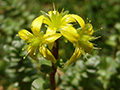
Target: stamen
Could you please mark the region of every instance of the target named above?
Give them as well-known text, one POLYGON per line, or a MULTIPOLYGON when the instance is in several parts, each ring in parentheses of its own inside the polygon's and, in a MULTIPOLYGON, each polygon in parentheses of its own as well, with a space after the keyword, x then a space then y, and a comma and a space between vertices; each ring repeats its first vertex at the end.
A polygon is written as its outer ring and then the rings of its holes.
POLYGON ((19 36, 19 34, 16 34, 16 36, 19 36))
POLYGON ((33 53, 33 55, 36 55, 36 53, 33 53))
POLYGON ((86 22, 87 24, 89 21, 88 16, 86 22))
POLYGON ((25 57, 24 55, 23 59, 27 58, 25 57))
POLYGON ((96 37, 92 37, 89 39, 94 40, 102 37, 100 36, 96 37))
POLYGON ((46 12, 41 10, 40 12, 46 17, 50 16, 46 13, 46 12))
POLYGON ((64 10, 64 7, 61 11, 62 14, 64 10))
POLYGON ((87 20, 88 22, 88 18, 87 16, 87 20))
POLYGON ((53 3, 53 7, 54 11, 56 11, 54 1, 53 3))
POLYGON ((95 46, 97 46, 97 44, 93 43, 91 43, 95 46))
POLYGON ((62 13, 62 16, 64 16, 70 12, 68 11, 66 11, 62 13))
POLYGON ((95 48, 93 49, 97 49, 101 50, 102 48, 93 47, 95 48))
POLYGON ((31 48, 23 58, 24 60, 26 58, 29 53, 30 53, 31 50, 31 48))
POLYGON ((86 51, 82 50, 82 54, 84 55, 87 60, 88 60, 87 55, 89 54, 84 52, 86 51))
POLYGON ((95 32, 96 32, 103 29, 104 28, 101 28, 94 31, 95 32))
POLYGON ((29 45, 26 46, 23 48, 22 49, 23 52, 26 48, 28 48, 29 45))
POLYGON ((89 20, 89 24, 91 21, 92 20, 89 20))

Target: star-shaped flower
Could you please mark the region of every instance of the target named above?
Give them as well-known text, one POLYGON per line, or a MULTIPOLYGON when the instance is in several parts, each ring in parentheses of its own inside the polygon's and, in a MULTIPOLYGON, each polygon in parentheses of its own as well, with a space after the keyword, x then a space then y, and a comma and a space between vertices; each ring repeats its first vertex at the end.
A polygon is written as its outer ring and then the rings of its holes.
POLYGON ((48 50, 45 46, 50 43, 52 43, 60 37, 61 37, 61 34, 57 33, 52 34, 46 33, 48 34, 44 34, 41 32, 40 31, 43 21, 44 17, 43 15, 42 15, 38 17, 32 22, 31 27, 31 29, 33 33, 33 34, 30 32, 24 29, 20 30, 18 33, 18 34, 20 37, 21 38, 24 40, 25 40, 25 41, 28 45, 27 53, 31 58, 35 59, 36 49, 39 48, 39 51, 42 56, 47 59, 50 60, 55 63, 56 61, 56 59, 55 58, 49 50, 49 48, 48 50))
POLYGON ((68 40, 74 44, 75 44, 75 51, 68 62, 67 65, 69 65, 76 61, 81 55, 82 53, 87 52, 85 53, 90 53, 94 48, 94 46, 90 41, 97 39, 99 37, 94 37, 92 36, 94 31, 93 28, 92 24, 88 23, 83 27, 77 29, 77 30, 74 28, 72 28, 72 33, 69 29, 69 27, 64 27, 66 28, 62 30, 62 36, 63 34, 65 38, 66 36, 67 40, 68 40), (70 38, 71 37, 73 38, 70 38))
MULTIPOLYGON (((57 32, 59 32, 64 36, 63 32, 65 32, 64 29, 70 30, 69 31, 74 33, 75 34, 73 28, 74 28, 72 23, 76 23, 76 22, 80 25, 82 26, 80 27, 84 27, 85 26, 85 22, 84 21, 80 16, 73 14, 68 14, 68 11, 63 12, 63 10, 59 13, 58 11, 54 9, 54 11, 50 11, 47 13, 46 13, 43 11, 41 11, 44 16, 43 21, 43 23, 47 25, 47 29, 46 34, 51 34, 49 35, 54 34, 57 32)), ((54 44, 53 43, 49 43, 49 45, 48 45, 50 49, 52 48, 54 44)), ((70 37, 68 38, 74 39, 74 37, 70 37)), ((75 36, 77 35, 73 35, 75 36)))

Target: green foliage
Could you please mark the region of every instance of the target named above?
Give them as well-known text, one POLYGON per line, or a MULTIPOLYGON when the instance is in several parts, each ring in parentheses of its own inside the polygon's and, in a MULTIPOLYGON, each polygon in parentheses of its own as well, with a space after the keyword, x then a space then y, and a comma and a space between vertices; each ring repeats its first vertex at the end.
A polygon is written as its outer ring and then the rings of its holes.
POLYGON ((29 58, 23 59, 23 57, 26 52, 27 51, 22 51, 23 43, 23 41, 17 40, 13 40, 12 43, 12 45, 5 45, 4 47, 5 51, 7 51, 8 56, 5 56, 4 59, 6 61, 7 65, 5 71, 6 77, 10 79, 8 79, 9 81, 7 82, 12 83, 17 83, 18 85, 16 86, 12 85, 15 87, 19 87, 20 89, 21 90, 29 90, 30 88, 30 87, 32 80, 33 80, 38 77, 37 76, 36 77, 37 71, 33 66, 33 65, 30 60, 29 58))
MULTIPOLYGON (((19 1, 15 0, 10 1, 8 0, 3 0, 1 1, 0 2, 0 38, 1 36, 0 41, 0 49, 3 50, 2 46, 7 43, 8 44, 10 44, 12 41, 15 35, 15 33, 16 35, 18 31, 23 28, 27 28, 30 27, 31 22, 35 16, 28 11, 26 11, 27 7, 24 3, 26 1, 24 0, 19 1)), ((4 52, 2 53, 0 53, 1 57, 3 56, 4 52)))
POLYGON ((26 57, 25 61, 23 58, 26 54, 26 50, 22 51, 23 46, 23 41, 19 40, 19 39, 16 35, 20 29, 24 28, 30 30, 31 23, 34 18, 40 15, 40 10, 46 11, 50 10, 54 1, 61 11, 63 7, 71 13, 77 14, 81 16, 86 20, 87 16, 91 20, 95 30, 103 27, 103 30, 95 32, 95 36, 101 36, 101 38, 94 41, 98 46, 102 48, 102 50, 94 50, 91 55, 88 56, 88 61, 84 58, 80 58, 77 62, 69 67, 63 68, 64 64, 70 57, 74 51, 74 47, 68 42, 64 42, 60 39, 60 44, 59 57, 64 59, 63 60, 59 59, 57 63, 64 73, 64 74, 57 76, 57 82, 58 87, 62 90, 120 90, 120 34, 120 17, 119 19, 120 11, 120 0, 60 0, 56 1, 52 0, 53 1, 45 0, 0 0, 0 51, 1 49, 0 56, 0 86, 3 86, 5 90, 11 90, 16 87, 19 90, 30 90, 30 88, 33 90, 43 90, 49 88, 49 78, 47 75, 47 73, 51 72, 51 63, 43 58, 39 58, 40 62, 34 61, 30 58, 26 57))
POLYGON ((35 79, 32 84, 31 86, 31 90, 46 90, 50 88, 49 78, 47 76, 45 80, 41 77, 40 77, 36 79, 35 79))
POLYGON ((74 88, 76 90, 82 89, 85 90, 89 90, 87 89, 94 90, 101 90, 103 89, 101 81, 98 79, 99 75, 99 74, 95 72, 97 72, 99 67, 98 67, 100 63, 100 58, 99 56, 96 56, 92 57, 88 60, 87 61, 79 60, 74 64, 76 65, 67 68, 67 71, 64 72, 66 72, 64 76, 60 78, 65 80, 62 80, 61 84, 61 88, 63 89, 65 88, 69 88, 66 90, 70 90, 74 88))

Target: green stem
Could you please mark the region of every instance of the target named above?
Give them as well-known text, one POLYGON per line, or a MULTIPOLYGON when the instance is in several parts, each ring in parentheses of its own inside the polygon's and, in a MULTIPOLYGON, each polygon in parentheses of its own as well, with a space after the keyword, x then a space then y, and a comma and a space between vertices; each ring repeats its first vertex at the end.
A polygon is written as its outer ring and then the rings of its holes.
MULTIPOLYGON (((53 62, 52 65, 53 72, 52 72, 49 74, 50 78, 50 82, 51 86, 50 90, 55 90, 56 88, 55 76, 57 68, 53 65, 55 64, 53 62)), ((59 44, 59 42, 58 44, 59 40, 56 40, 55 44, 56 42, 56 44, 53 48, 53 54, 57 61, 58 57, 59 44)))

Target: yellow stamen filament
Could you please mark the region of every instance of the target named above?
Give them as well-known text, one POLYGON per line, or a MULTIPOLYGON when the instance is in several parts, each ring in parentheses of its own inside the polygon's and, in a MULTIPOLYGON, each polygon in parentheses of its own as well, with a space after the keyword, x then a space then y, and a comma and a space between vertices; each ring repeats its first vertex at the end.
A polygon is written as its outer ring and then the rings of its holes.
POLYGON ((94 31, 95 32, 96 32, 103 29, 104 28, 101 28, 94 31))
POLYGON ((101 48, 93 47, 95 48, 93 49, 103 49, 101 48))
POLYGON ((31 48, 23 58, 24 60, 26 58, 29 53, 30 53, 31 50, 31 48))
POLYGON ((23 48, 22 49, 23 52, 26 48, 28 48, 29 45, 26 46, 23 48))

